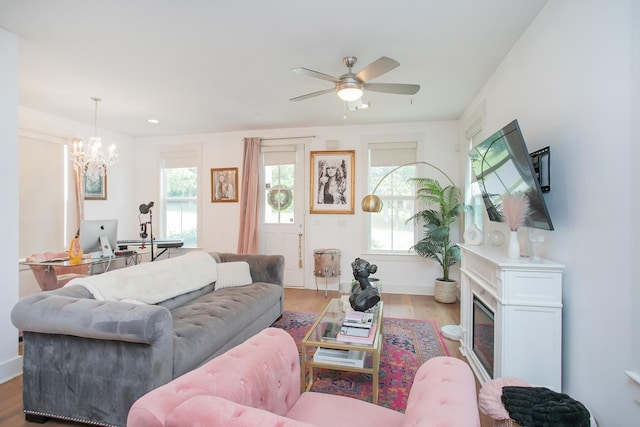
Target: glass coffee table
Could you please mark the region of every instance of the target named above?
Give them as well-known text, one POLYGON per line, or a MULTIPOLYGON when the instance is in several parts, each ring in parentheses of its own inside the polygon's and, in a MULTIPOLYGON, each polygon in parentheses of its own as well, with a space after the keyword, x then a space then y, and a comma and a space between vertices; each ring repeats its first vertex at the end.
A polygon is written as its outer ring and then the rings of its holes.
POLYGON ((377 405, 378 399, 380 357, 383 345, 382 340, 383 330, 382 326, 383 302, 381 301, 372 309, 373 315, 373 340, 371 344, 360 342, 348 342, 349 338, 343 337, 337 338, 344 321, 345 313, 351 308, 346 297, 332 299, 304 337, 301 343, 301 387, 303 391, 309 391, 313 385, 314 377, 314 368, 321 368, 344 371, 365 373, 372 374, 373 391, 372 402, 377 405), (317 348, 313 356, 308 354, 308 348, 317 348))

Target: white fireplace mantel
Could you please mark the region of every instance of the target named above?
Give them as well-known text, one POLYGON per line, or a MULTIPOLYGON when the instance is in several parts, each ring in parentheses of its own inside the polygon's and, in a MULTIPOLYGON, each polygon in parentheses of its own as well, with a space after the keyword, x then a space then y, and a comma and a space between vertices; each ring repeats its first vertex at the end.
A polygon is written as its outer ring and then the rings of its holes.
POLYGON ((533 386, 545 386, 561 392, 562 316, 562 281, 563 265, 543 259, 533 263, 529 258, 507 259, 505 248, 486 245, 479 246, 461 245, 461 328, 462 332, 461 351, 467 358, 481 384, 491 379, 473 351, 473 299, 474 295, 492 310, 495 317, 493 378, 512 377, 520 378, 533 386))

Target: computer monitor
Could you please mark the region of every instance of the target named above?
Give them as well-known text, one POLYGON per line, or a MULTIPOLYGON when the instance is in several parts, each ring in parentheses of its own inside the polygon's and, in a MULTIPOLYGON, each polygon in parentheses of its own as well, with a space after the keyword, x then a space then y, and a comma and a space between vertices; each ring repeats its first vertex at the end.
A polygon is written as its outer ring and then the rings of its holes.
POLYGON ((80 226, 80 236, 79 234, 80 243, 83 253, 89 253, 94 257, 98 257, 113 256, 113 249, 117 247, 117 227, 118 221, 113 218, 108 220, 82 220, 80 226))

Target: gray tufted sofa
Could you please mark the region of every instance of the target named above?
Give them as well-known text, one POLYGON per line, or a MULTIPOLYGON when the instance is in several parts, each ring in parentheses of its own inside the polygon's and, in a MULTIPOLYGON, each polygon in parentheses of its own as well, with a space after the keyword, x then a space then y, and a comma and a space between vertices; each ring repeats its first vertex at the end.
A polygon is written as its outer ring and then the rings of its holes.
POLYGON ((23 331, 24 342, 23 391, 23 406, 28 421, 44 422, 51 417, 107 426, 125 426, 128 409, 142 395, 202 365, 271 325, 283 313, 283 287, 284 257, 277 255, 253 255, 222 253, 210 253, 219 262, 244 261, 249 263, 252 285, 215 289, 215 283, 154 305, 135 304, 121 301, 99 301, 84 287, 74 286, 41 293, 20 300, 13 309, 11 316, 14 325, 23 331))

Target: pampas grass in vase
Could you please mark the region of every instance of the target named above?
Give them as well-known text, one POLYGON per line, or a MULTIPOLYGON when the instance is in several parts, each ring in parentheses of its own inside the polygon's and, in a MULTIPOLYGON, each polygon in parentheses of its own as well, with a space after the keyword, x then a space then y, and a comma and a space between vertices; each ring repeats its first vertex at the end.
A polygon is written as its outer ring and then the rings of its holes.
POLYGON ((529 212, 530 204, 527 196, 519 194, 507 194, 502 197, 502 214, 510 230, 510 237, 508 245, 508 258, 517 259, 520 257, 520 250, 517 231, 524 223, 529 212))

